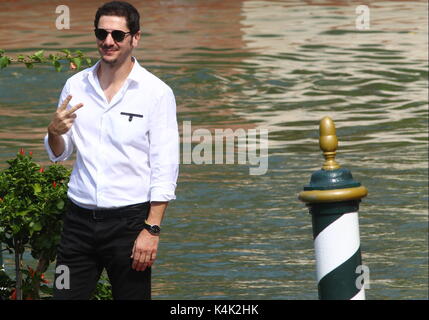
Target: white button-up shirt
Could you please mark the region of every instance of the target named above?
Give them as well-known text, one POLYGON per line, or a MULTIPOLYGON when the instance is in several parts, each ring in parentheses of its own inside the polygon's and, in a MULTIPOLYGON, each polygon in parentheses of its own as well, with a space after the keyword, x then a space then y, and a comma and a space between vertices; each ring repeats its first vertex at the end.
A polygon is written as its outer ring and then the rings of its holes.
POLYGON ((75 112, 77 116, 71 129, 62 136, 65 143, 65 151, 57 157, 53 153, 48 142, 48 135, 45 136, 44 143, 50 159, 54 162, 67 160, 76 149, 76 159, 68 186, 68 197, 77 204, 86 208, 112 208, 150 201, 169 201, 174 199, 179 167, 179 141, 175 97, 170 87, 138 64, 134 57, 134 65, 122 88, 114 95, 109 104, 98 81, 97 70, 99 63, 76 74, 67 80, 59 100, 59 106, 70 93, 73 97, 67 109, 81 102, 85 105, 75 112))

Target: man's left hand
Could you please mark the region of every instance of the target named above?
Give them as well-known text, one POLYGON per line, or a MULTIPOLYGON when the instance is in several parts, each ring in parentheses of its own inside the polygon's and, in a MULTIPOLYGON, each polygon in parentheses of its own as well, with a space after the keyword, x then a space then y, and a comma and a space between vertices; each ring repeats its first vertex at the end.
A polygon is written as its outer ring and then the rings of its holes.
POLYGON ((150 234, 145 228, 140 233, 136 240, 135 239, 134 246, 132 252, 131 258, 133 259, 132 268, 137 271, 144 271, 147 267, 151 267, 155 261, 159 242, 159 236, 155 236, 150 234))

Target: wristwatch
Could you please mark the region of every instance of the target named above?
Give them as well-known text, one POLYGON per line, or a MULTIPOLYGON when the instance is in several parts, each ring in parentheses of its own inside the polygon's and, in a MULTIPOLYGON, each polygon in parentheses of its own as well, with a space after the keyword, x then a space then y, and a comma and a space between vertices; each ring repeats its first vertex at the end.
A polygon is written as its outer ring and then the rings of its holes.
POLYGON ((156 225, 151 225, 146 222, 148 221, 145 221, 144 227, 149 233, 153 235, 158 236, 160 235, 161 230, 160 226, 156 225))

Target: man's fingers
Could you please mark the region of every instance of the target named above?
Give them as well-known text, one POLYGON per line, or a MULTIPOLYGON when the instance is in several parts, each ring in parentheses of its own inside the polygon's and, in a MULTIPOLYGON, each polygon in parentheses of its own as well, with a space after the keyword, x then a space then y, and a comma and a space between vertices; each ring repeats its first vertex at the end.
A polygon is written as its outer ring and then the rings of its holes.
POLYGON ((80 104, 76 105, 66 112, 66 115, 70 115, 74 113, 76 111, 82 107, 83 107, 83 104, 82 103, 78 103, 80 104))
POLYGON ((140 252, 136 251, 137 252, 133 252, 133 260, 132 267, 135 271, 136 270, 139 263, 140 256, 140 252))
POLYGON ((153 251, 151 255, 150 254, 150 259, 147 265, 148 267, 152 267, 152 266, 154 263, 156 259, 156 251, 153 251))
POLYGON ((154 256, 153 252, 152 255, 149 253, 142 251, 135 250, 137 251, 133 252, 132 258, 133 258, 132 268, 137 271, 143 271, 148 267, 149 267, 153 264, 154 260, 154 256))
POLYGON ((70 120, 65 120, 64 123, 65 128, 66 126, 67 131, 73 126, 74 120, 75 119, 68 119, 70 120))
POLYGON ((148 264, 150 260, 150 256, 149 254, 145 254, 143 259, 141 255, 140 264, 140 265, 138 269, 136 270, 139 271, 144 271, 148 265, 148 264))
POLYGON ((153 252, 151 256, 150 262, 153 264, 153 263, 156 259, 156 252, 153 252))
POLYGON ((70 95, 68 95, 61 105, 60 108, 61 110, 65 110, 68 104, 72 98, 72 96, 70 95))
POLYGON ((144 270, 146 267, 146 262, 145 264, 146 257, 147 256, 143 253, 139 255, 139 259, 135 259, 135 265, 134 269, 137 271, 144 271, 144 270))
POLYGON ((134 255, 136 246, 136 241, 135 241, 133 246, 132 253, 130 258, 132 259, 134 255))
POLYGON ((64 121, 71 121, 69 120, 74 121, 77 117, 78 116, 74 113, 70 114, 68 114, 64 117, 64 121))

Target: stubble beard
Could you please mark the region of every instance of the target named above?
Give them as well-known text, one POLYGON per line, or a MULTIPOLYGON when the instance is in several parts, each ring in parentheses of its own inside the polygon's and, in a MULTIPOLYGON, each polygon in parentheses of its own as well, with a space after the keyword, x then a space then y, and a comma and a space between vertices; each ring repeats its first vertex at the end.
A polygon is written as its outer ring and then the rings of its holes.
POLYGON ((117 63, 118 59, 117 58, 112 60, 107 59, 104 57, 102 57, 103 62, 109 65, 113 66, 117 63))
MULTIPOLYGON (((110 59, 106 59, 104 55, 102 55, 102 61, 108 65, 113 67, 114 66, 119 62, 119 58, 118 57, 112 60, 110 59)), ((100 54, 102 54, 102 50, 106 48, 101 47, 100 54)), ((127 55, 126 52, 123 52, 123 54, 127 55)), ((131 39, 130 41, 130 45, 132 43, 131 39)), ((132 49, 131 49, 129 53, 131 53, 132 49)))
POLYGON ((106 64, 113 66, 114 65, 117 63, 118 60, 117 56, 115 59, 109 59, 109 57, 107 57, 103 54, 103 50, 109 48, 105 48, 101 47, 99 50, 99 52, 101 56, 102 61, 106 64))

